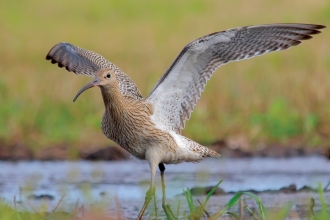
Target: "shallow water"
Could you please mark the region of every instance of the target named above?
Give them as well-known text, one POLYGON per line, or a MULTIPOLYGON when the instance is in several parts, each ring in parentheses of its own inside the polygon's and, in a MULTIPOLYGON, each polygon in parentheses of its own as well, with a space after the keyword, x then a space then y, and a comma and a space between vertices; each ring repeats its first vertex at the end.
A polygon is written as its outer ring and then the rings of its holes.
MULTIPOLYGON (((143 203, 145 193, 149 186, 150 173, 148 165, 145 161, 137 161, 132 159, 127 161, 105 162, 76 161, 52 162, 29 161, 25 162, 0 162, 0 196, 9 202, 13 201, 14 197, 18 203, 30 209, 36 209, 43 203, 47 203, 47 209, 52 210, 65 193, 64 198, 59 207, 67 211, 72 211, 76 203, 85 204, 98 203, 106 208, 112 209, 114 198, 118 199, 127 217, 134 217, 143 203), (36 197, 44 195, 48 195, 44 200, 36 197)), ((188 187, 215 185, 219 180, 224 179, 220 186, 226 192, 233 191, 256 190, 260 191, 267 190, 276 190, 294 183, 298 189, 306 185, 315 189, 320 182, 324 187, 330 180, 330 162, 322 157, 307 157, 303 158, 286 158, 280 159, 276 158, 224 159, 207 159, 199 163, 187 163, 166 166, 165 177, 168 201, 176 202, 179 198, 184 204, 182 196, 175 197, 182 194, 182 190, 188 187)), ((286 202, 298 200, 295 198, 318 196, 311 193, 295 193, 288 196, 284 194, 281 198, 286 202)), ((277 203, 274 195, 265 194, 259 197, 264 197, 267 201, 263 202, 269 207, 280 206, 281 200, 277 203), (267 202, 270 197, 272 203, 267 202)), ((216 196, 211 201, 217 200, 216 205, 226 204, 232 195, 216 196)), ((157 173, 156 183, 157 187, 156 196, 161 199, 160 180, 159 173, 157 173)), ((325 194, 330 201, 329 193, 325 194)), ((161 208, 161 201, 158 207, 161 208)))

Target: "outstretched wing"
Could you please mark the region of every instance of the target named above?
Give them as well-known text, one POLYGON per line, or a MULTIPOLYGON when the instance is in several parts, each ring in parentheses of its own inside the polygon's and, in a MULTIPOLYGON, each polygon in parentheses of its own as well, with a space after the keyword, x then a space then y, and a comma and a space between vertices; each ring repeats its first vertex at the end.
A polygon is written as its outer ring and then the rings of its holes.
POLYGON ((321 25, 305 24, 271 24, 267 25, 247 26, 214 33, 200 38, 188 44, 182 51, 158 82, 147 98, 154 106, 154 122, 164 129, 169 129, 174 131, 180 133, 194 108, 204 89, 206 83, 217 68, 229 62, 242 60, 265 54, 274 51, 283 50, 301 43, 300 41, 312 38, 310 35, 321 33, 317 30, 326 27, 321 25))
POLYGON ((91 51, 83 49, 68 43, 63 42, 54 46, 49 52, 46 57, 47 60, 51 60, 52 64, 58 63, 58 67, 65 67, 67 71, 72 72, 76 74, 81 74, 89 76, 93 76, 100 69, 105 68, 109 68, 114 70, 116 74, 117 81, 119 85, 121 93, 126 96, 135 98, 139 100, 142 99, 142 95, 137 87, 130 77, 113 64, 100 55, 91 51))

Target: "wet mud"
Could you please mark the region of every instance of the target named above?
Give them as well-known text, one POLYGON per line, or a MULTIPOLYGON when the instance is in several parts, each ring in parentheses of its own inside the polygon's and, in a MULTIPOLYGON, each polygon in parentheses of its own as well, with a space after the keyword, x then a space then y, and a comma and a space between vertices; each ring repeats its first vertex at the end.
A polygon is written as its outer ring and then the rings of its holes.
MULTIPOLYGON (((148 165, 145 161, 138 161, 131 159, 123 161, 100 161, 96 162, 90 161, 46 161, 42 162, 38 161, 0 162, 0 196, 11 205, 15 199, 17 205, 32 210, 45 204, 52 211, 64 195, 58 210, 72 212, 78 206, 90 207, 96 204, 111 213, 120 210, 125 219, 134 219, 138 213, 144 200, 145 193, 149 186, 150 173, 148 165)), ((188 211, 185 198, 182 194, 184 188, 205 190, 194 195, 194 199, 203 201, 208 190, 223 178, 216 195, 211 197, 208 208, 209 213, 215 213, 225 206, 236 191, 250 191, 258 194, 267 210, 280 209, 291 203, 291 212, 301 216, 306 214, 311 197, 315 198, 316 204, 316 210, 320 208, 318 194, 315 190, 320 183, 327 188, 325 193, 326 201, 330 201, 329 183, 330 169, 330 161, 323 157, 314 156, 312 157, 277 158, 233 158, 207 159, 199 163, 184 163, 177 165, 166 165, 165 177, 167 194, 168 199, 175 211, 180 200, 181 212, 188 211)), ((156 193, 158 208, 161 211, 161 190, 159 173, 157 173, 156 184, 156 193)), ((147 216, 154 212, 154 206, 150 205, 147 216)), ((252 207, 256 207, 252 200, 246 202, 252 207)))

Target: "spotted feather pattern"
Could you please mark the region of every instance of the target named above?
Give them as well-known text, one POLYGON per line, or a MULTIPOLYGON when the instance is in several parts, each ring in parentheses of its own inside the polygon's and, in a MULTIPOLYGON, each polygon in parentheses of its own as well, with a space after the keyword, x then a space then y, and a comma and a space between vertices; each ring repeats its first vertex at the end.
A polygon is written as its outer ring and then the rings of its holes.
POLYGON ((49 52, 46 57, 47 60, 51 60, 53 64, 57 63, 59 67, 65 67, 67 71, 94 77, 95 74, 98 70, 108 68, 113 70, 116 74, 117 81, 119 85, 121 93, 126 97, 141 100, 142 96, 138 88, 128 75, 127 75, 121 70, 116 66, 107 60, 102 56, 94 52, 80 48, 69 43, 62 42, 54 46, 49 52))
POLYGON ((207 82, 218 67, 229 62, 242 60, 265 54, 274 51, 283 50, 301 43, 301 40, 306 40, 312 38, 310 35, 318 34, 324 26, 320 25, 306 24, 272 24, 268 25, 248 26, 214 33, 200 38, 186 45, 182 51, 158 82, 146 100, 153 104, 154 110, 153 120, 160 128, 167 130, 171 130, 180 133, 184 127, 185 123, 189 118, 207 82))

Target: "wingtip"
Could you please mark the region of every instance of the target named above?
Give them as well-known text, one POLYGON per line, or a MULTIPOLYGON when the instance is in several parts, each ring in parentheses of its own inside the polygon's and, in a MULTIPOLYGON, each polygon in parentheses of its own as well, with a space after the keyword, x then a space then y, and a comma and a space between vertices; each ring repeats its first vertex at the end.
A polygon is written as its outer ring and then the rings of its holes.
POLYGON ((70 45, 70 44, 65 42, 61 42, 59 43, 54 45, 49 51, 46 56, 46 60, 51 60, 53 59, 53 55, 54 51, 55 51, 61 47, 63 45, 70 45))
MULTIPOLYGON (((300 39, 298 40, 291 40, 290 45, 288 45, 288 48, 292 46, 296 46, 302 43, 300 40, 304 40, 305 39, 300 39)), ((308 39, 310 39, 309 37, 308 39)))
POLYGON ((314 38, 312 36, 308 35, 302 35, 299 40, 308 40, 314 38))
POLYGON ((315 24, 301 24, 307 27, 307 29, 312 29, 317 30, 326 28, 326 26, 325 25, 315 24))
MULTIPOLYGON (((65 42, 61 42, 57 44, 52 47, 46 56, 46 60, 50 60, 52 64, 58 64, 58 67, 63 68, 64 66, 60 61, 56 59, 57 56, 56 55, 57 51, 63 46, 65 46, 69 45, 69 44, 65 42)), ((68 67, 65 68, 69 71, 68 67)))
POLYGON ((323 32, 318 29, 313 29, 315 30, 311 30, 309 34, 312 35, 316 35, 321 33, 323 32))
POLYGON ((327 27, 328 26, 322 25, 315 25, 315 29, 323 29, 327 27))

